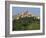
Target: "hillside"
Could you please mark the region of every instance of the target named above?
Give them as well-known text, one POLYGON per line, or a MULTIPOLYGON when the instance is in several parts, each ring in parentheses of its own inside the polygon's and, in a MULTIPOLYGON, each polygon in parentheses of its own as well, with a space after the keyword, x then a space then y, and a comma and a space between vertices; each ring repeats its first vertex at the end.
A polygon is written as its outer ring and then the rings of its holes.
POLYGON ((13 22, 13 31, 15 31, 18 30, 16 31, 23 30, 39 30, 40 28, 40 18, 38 18, 38 17, 33 15, 26 12, 19 14, 14 17, 13 22))

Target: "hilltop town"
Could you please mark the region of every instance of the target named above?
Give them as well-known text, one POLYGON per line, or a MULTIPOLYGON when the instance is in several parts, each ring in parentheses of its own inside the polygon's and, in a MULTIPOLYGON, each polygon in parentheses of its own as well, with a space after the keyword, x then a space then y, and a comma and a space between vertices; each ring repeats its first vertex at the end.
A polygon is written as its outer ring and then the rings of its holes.
POLYGON ((27 11, 23 11, 25 12, 18 13, 18 14, 14 16, 13 15, 14 19, 19 19, 21 16, 21 18, 28 17, 34 17, 38 19, 40 19, 40 17, 38 16, 36 16, 27 11))

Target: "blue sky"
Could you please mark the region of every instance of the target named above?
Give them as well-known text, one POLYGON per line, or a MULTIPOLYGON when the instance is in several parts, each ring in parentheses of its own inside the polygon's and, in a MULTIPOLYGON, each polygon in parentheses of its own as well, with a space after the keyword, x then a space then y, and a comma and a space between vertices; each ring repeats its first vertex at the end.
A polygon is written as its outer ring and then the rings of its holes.
POLYGON ((28 9, 28 12, 32 13, 37 16, 40 16, 40 8, 36 8, 28 7, 12 7, 12 12, 13 16, 24 11, 27 11, 28 9))

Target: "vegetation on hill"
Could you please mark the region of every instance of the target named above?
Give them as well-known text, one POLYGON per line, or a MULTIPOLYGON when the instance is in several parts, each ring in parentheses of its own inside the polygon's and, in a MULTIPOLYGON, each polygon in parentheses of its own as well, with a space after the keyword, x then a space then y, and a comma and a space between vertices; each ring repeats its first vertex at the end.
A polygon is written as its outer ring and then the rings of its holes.
POLYGON ((38 19, 34 16, 32 17, 22 17, 24 18, 19 17, 19 19, 14 19, 13 22, 13 29, 11 30, 15 31, 19 31, 22 30, 20 31, 25 30, 39 30, 40 28, 40 19, 38 19))

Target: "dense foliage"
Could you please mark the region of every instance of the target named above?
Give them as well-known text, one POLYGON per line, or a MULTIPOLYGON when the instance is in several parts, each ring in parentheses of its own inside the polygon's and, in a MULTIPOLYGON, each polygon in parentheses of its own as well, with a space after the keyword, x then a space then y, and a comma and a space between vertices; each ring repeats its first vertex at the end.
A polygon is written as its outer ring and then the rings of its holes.
POLYGON ((19 17, 21 18, 17 20, 18 19, 14 19, 13 22, 13 31, 18 30, 16 31, 23 30, 36 30, 40 29, 40 19, 38 19, 35 17, 25 17, 23 18, 19 17))

